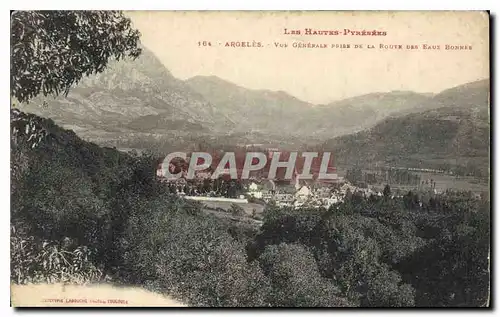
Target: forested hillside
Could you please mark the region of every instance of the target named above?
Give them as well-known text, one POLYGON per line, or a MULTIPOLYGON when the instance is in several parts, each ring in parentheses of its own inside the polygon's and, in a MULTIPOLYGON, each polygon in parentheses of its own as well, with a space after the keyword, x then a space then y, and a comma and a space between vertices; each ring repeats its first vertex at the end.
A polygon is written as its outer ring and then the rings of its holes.
POLYGON ((61 281, 80 282, 99 281, 106 278, 118 283, 140 285, 156 291, 175 295, 192 305, 215 306, 377 306, 480 306, 486 304, 488 280, 489 224, 489 202, 476 200, 465 195, 454 197, 419 197, 410 193, 400 200, 382 197, 366 199, 355 195, 344 203, 325 210, 293 210, 268 207, 262 228, 249 236, 212 216, 203 214, 199 206, 167 193, 166 188, 156 181, 153 174, 154 158, 129 156, 112 149, 105 149, 79 139, 73 132, 59 128, 52 121, 14 111, 13 162, 26 162, 22 168, 16 165, 17 175, 13 180, 12 203, 12 280, 19 283, 61 281), (36 135, 38 142, 30 142, 36 135))

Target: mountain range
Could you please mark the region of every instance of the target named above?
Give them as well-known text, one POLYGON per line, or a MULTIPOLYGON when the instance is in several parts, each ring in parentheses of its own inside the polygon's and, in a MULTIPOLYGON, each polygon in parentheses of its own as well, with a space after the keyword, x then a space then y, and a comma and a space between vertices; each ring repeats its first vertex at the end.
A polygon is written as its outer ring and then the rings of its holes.
POLYGON ((441 150, 463 155, 465 148, 475 149, 477 138, 485 137, 489 128, 489 79, 466 84, 446 90, 436 95, 402 91, 371 93, 322 105, 316 105, 298 99, 282 91, 256 90, 248 89, 214 76, 198 76, 185 80, 176 79, 165 66, 148 50, 144 49, 140 57, 135 60, 111 61, 104 72, 84 78, 65 96, 53 97, 38 97, 29 103, 19 106, 21 110, 50 118, 67 129, 71 129, 85 139, 104 145, 122 148, 166 148, 170 146, 186 148, 200 142, 240 144, 256 143, 272 144, 282 147, 289 145, 316 144, 337 148, 340 159, 348 160, 365 156, 363 151, 370 151, 365 157, 398 155, 399 151, 417 152, 425 148, 441 150), (461 151, 449 144, 459 144, 461 151), (462 135, 468 140, 462 142, 462 135))

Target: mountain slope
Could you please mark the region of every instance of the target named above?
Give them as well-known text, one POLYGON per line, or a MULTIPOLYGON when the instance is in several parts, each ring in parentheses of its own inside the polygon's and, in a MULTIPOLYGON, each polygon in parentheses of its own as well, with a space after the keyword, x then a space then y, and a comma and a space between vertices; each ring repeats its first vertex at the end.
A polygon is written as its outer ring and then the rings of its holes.
MULTIPOLYGON (((104 72, 86 77, 71 90, 67 97, 61 96, 54 98, 38 97, 26 105, 19 106, 22 110, 46 117, 50 117, 57 123, 79 132, 84 137, 99 130, 125 133, 134 130, 129 123, 142 116, 159 115, 186 121, 197 126, 201 126, 215 133, 219 130, 230 130, 233 124, 212 105, 204 100, 200 95, 192 91, 184 82, 173 77, 170 73, 152 53, 144 49, 142 55, 136 60, 111 61, 104 72), (47 100, 45 106, 43 100, 47 100)), ((171 129, 166 121, 161 127, 166 130, 176 130, 175 126, 171 129)))
POLYGON ((299 126, 297 124, 297 119, 308 112, 312 108, 312 104, 302 101, 284 92, 277 92, 265 90, 253 90, 244 88, 230 82, 221 79, 215 76, 196 76, 185 81, 190 87, 216 106, 235 122, 238 122, 238 131, 261 131, 273 133, 294 133, 299 126))
POLYGON ((315 107, 313 112, 310 116, 303 119, 303 125, 308 124, 316 130, 316 133, 328 135, 328 132, 338 135, 355 132, 372 126, 376 123, 385 118, 391 116, 396 116, 407 111, 418 112, 432 107, 431 98, 427 95, 410 92, 393 91, 386 93, 372 93, 338 101, 325 105, 315 107))
POLYGON ((355 163, 364 165, 377 164, 402 165, 423 167, 431 165, 435 166, 460 165, 474 165, 483 172, 487 172, 489 165, 490 131, 488 94, 487 81, 482 81, 460 86, 443 92, 433 98, 441 107, 396 118, 388 118, 371 129, 354 134, 331 139, 323 144, 324 147, 333 151, 338 163, 343 164, 351 164, 355 163))
POLYGON ((321 138, 350 133, 372 126, 377 122, 391 115, 396 115, 401 112, 417 112, 434 107, 432 102, 432 96, 410 92, 403 92, 397 91, 385 93, 373 93, 337 101, 326 105, 315 105, 300 100, 283 92, 274 92, 263 90, 252 90, 244 88, 214 76, 197 76, 187 80, 188 85, 225 113, 234 121, 238 123, 239 131, 258 131, 273 134, 281 134, 286 133, 292 136, 307 139, 312 136, 321 138))
POLYGON ((489 81, 481 81, 459 86, 445 91, 435 96, 432 101, 438 108, 394 118, 388 118, 370 129, 355 134, 343 136, 324 142, 323 147, 333 151, 338 164, 385 165, 404 165, 414 167, 429 167, 448 168, 452 165, 462 165, 472 166, 476 170, 481 170, 480 175, 487 175, 489 166, 490 129, 489 116, 489 81))
POLYGON ((435 96, 433 99, 443 106, 451 106, 463 108, 476 108, 487 109, 484 106, 489 104, 489 96, 490 88, 489 79, 483 79, 458 86, 445 90, 435 96))

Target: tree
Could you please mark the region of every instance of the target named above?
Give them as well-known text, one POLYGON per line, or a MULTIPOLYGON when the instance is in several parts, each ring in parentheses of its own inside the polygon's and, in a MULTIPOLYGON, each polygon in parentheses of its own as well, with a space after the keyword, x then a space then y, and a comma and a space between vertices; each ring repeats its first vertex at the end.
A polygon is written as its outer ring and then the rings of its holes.
POLYGON ((384 188, 383 193, 384 197, 389 197, 391 194, 391 190, 389 185, 387 184, 384 188))
POLYGON ((51 94, 58 95, 63 92, 67 94, 72 85, 79 82, 83 76, 103 71, 112 56, 118 60, 128 56, 135 58, 142 52, 138 45, 140 35, 139 31, 131 28, 131 20, 118 11, 17 11, 12 14, 11 21, 11 95, 21 102, 27 102, 41 93, 45 96, 51 94))
POLYGON ((321 276, 312 253, 307 250, 303 245, 282 243, 278 245, 268 245, 258 259, 263 271, 270 278, 272 285, 272 290, 270 294, 270 304, 274 307, 343 307, 353 305, 344 298, 340 296, 334 282, 321 276))
POLYGON ((81 171, 69 168, 54 160, 55 161, 43 161, 33 166, 24 176, 17 191, 13 193, 13 205, 12 216, 15 220, 20 219, 27 220, 33 224, 33 231, 36 235, 49 239, 58 240, 66 236, 74 238, 80 243, 91 246, 101 246, 101 234, 99 225, 107 211, 105 202, 93 192, 93 184, 90 178, 81 171))
POLYGON ((228 232, 228 228, 215 218, 190 214, 185 205, 173 208, 171 200, 184 201, 178 198, 159 197, 147 200, 139 200, 131 207, 132 215, 126 222, 126 229, 120 242, 121 254, 124 262, 120 267, 126 282, 148 285, 155 291, 176 294, 194 306, 207 306, 211 307, 232 306, 246 307, 255 306, 266 306, 266 299, 270 285, 257 263, 248 263, 243 244, 233 239, 228 232))
POLYGON ((410 284, 402 283, 400 275, 396 271, 390 270, 386 265, 382 265, 376 268, 376 273, 372 274, 367 277, 367 292, 362 296, 361 307, 409 307, 414 306, 415 291, 410 284))

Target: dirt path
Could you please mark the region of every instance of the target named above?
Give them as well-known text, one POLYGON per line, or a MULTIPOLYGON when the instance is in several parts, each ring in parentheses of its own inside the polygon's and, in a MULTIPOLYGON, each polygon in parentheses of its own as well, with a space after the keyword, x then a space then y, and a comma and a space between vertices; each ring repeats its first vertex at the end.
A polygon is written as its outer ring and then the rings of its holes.
POLYGON ((124 307, 142 307, 146 306, 167 307, 184 307, 187 306, 167 296, 148 291, 138 287, 118 287, 110 285, 91 285, 87 286, 54 284, 42 284, 20 285, 11 284, 11 306, 16 307, 65 307, 69 306, 76 307, 103 307, 107 306, 124 307))

